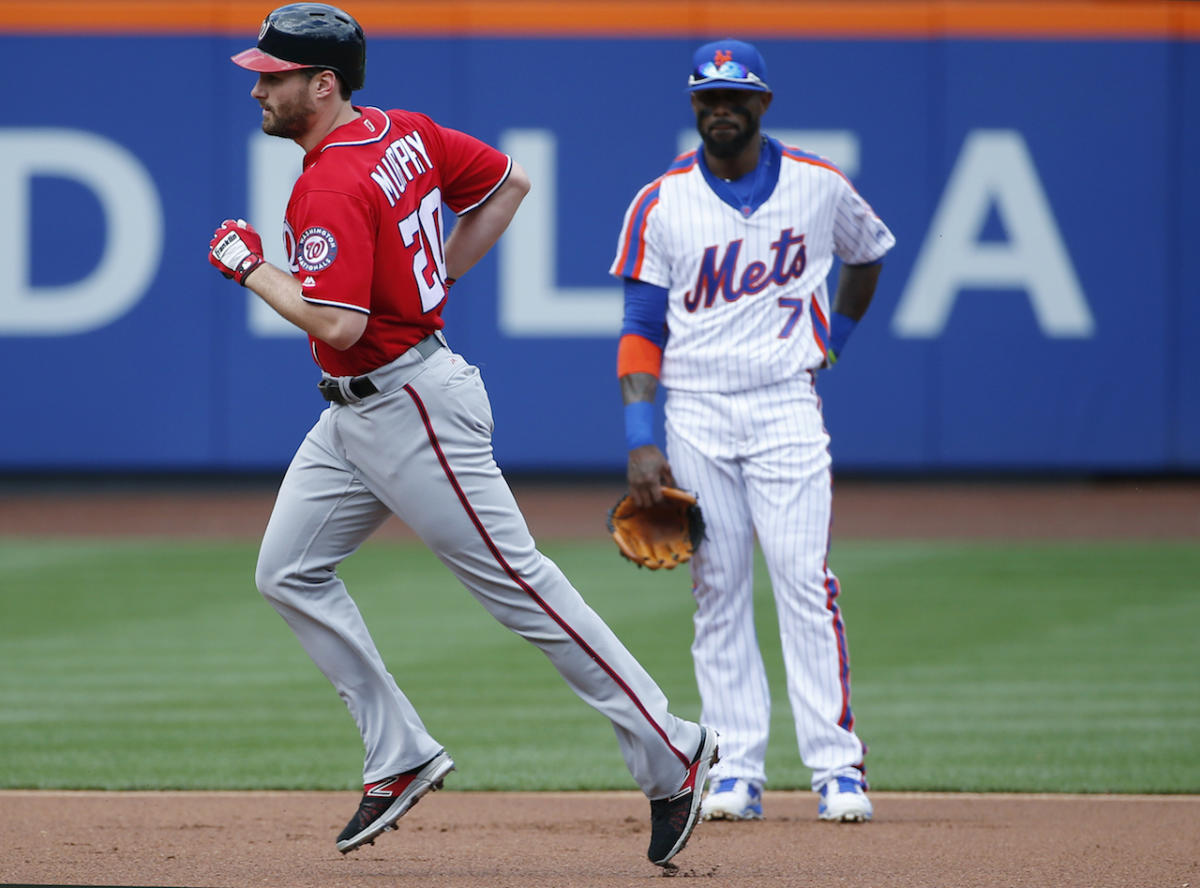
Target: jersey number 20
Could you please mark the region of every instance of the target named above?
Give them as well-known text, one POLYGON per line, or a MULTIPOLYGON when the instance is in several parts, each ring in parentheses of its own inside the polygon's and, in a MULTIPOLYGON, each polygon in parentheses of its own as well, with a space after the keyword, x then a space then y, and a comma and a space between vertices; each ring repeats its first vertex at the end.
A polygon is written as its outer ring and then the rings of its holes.
POLYGON ((444 282, 446 275, 442 236, 441 213, 442 200, 439 188, 434 188, 421 199, 418 209, 397 223, 404 247, 415 248, 412 253, 412 271, 420 294, 422 310, 427 312, 435 308, 444 299, 446 292, 444 282), (430 256, 434 266, 430 269, 430 256))

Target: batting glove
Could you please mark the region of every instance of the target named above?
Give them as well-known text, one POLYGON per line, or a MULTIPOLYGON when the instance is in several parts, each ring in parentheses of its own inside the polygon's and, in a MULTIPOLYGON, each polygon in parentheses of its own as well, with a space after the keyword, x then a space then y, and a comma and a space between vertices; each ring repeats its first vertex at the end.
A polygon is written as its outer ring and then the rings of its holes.
POLYGON ((210 243, 209 261, 228 279, 235 279, 244 287, 246 277, 264 262, 261 237, 244 219, 226 219, 216 231, 210 243))

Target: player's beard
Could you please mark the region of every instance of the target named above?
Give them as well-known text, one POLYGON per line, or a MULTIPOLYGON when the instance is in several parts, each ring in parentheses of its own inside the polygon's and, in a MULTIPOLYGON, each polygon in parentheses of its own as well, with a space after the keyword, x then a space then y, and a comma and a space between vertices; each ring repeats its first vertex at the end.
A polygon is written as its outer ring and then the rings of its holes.
POLYGON ((264 116, 262 124, 263 132, 269 135, 290 139, 298 138, 308 131, 311 119, 317 110, 306 93, 301 93, 294 99, 280 103, 268 109, 270 116, 264 116))
POLYGON ((732 113, 739 119, 740 129, 732 136, 715 137, 705 126, 712 112, 702 111, 698 114, 697 129, 708 152, 714 157, 724 159, 736 157, 756 138, 759 132, 759 121, 744 108, 733 108, 732 113))

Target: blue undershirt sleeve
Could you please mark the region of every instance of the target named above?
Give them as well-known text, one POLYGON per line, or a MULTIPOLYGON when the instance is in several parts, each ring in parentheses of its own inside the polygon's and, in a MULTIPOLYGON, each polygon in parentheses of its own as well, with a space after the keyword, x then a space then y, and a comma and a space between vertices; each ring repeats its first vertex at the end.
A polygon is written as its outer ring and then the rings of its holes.
POLYGON ((624 278, 624 314, 621 335, 632 334, 640 336, 661 347, 665 347, 666 337, 666 322, 668 289, 631 278, 624 278))

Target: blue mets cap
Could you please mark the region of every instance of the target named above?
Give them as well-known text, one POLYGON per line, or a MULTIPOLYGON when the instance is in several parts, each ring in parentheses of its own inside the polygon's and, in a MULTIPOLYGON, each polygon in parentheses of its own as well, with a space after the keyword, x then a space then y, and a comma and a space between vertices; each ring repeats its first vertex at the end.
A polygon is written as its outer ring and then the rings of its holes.
POLYGON ((754 45, 733 39, 725 39, 706 44, 698 48, 693 57, 693 66, 688 83, 688 91, 715 89, 737 89, 761 91, 771 91, 766 82, 767 73, 765 61, 754 45))

